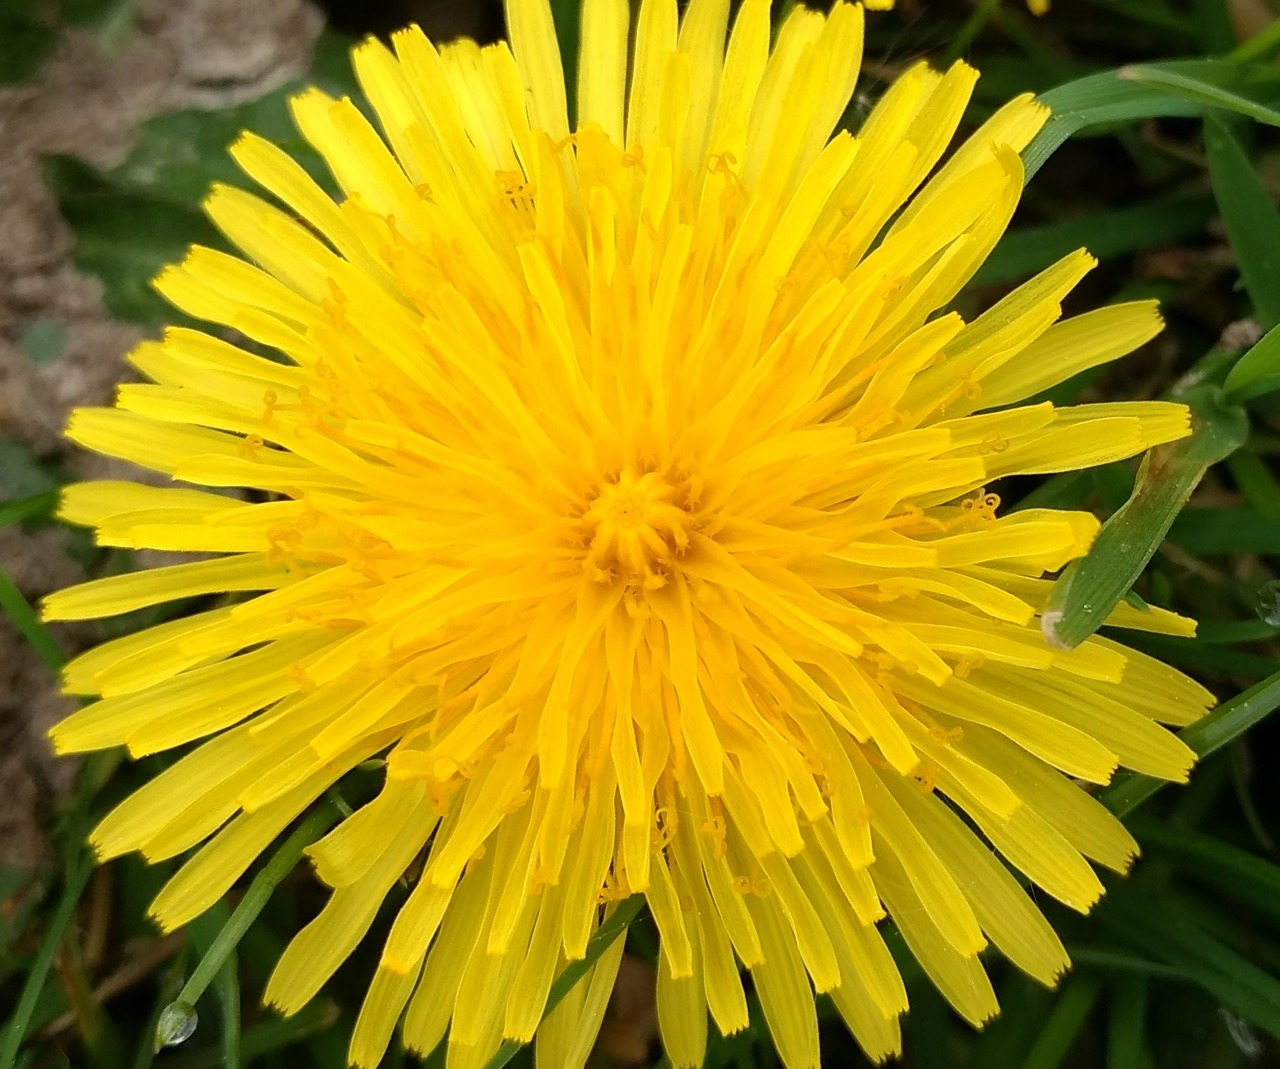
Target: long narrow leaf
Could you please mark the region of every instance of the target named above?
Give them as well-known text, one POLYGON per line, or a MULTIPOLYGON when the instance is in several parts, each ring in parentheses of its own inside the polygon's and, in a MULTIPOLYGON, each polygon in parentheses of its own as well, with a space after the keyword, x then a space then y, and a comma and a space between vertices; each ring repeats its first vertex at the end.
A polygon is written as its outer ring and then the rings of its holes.
POLYGON ((237 956, 234 949, 224 963, 215 983, 215 989, 221 1006, 223 1063, 224 1069, 241 1069, 241 1011, 237 956))
POLYGON ((1268 26, 1235 48, 1228 56, 1231 61, 1242 62, 1267 59, 1280 49, 1280 19, 1276 19, 1268 26))
POLYGON ((1260 322, 1267 331, 1280 323, 1280 215, 1243 149, 1221 121, 1211 116, 1204 122, 1204 138, 1211 179, 1223 223, 1239 268, 1241 279, 1252 301, 1260 322))
POLYGON ((1042 94, 1038 100, 1050 108, 1052 117, 1023 153, 1025 178, 1028 182, 1044 163, 1068 138, 1094 128, 1156 117, 1198 115, 1202 109, 1200 105, 1161 88, 1121 79, 1118 71, 1108 71, 1078 79, 1042 94))
POLYGON ((1260 65, 1247 66, 1220 60, 1205 59, 1172 61, 1130 66, 1081 78, 1050 90, 1038 98, 1053 112, 1050 120, 1022 154, 1028 182, 1053 152, 1072 136, 1101 127, 1159 117, 1194 116, 1215 108, 1231 110, 1268 122, 1280 122, 1276 104, 1280 97, 1280 75, 1260 65))
POLYGON ((49 973, 57 947, 87 885, 94 867, 94 858, 86 850, 77 859, 36 956, 29 970, 17 1005, 0 1038, 0 1066, 6 1067, 15 1065, 19 1049, 26 1035, 49 973))
POLYGON ((1156 958, 1181 968, 1222 1003, 1245 1019, 1274 1036, 1280 1037, 1280 982, 1177 911, 1170 908, 1164 899, 1129 887, 1112 889, 1095 913, 1096 918, 1115 935, 1156 958))
POLYGON ((1217 388, 1202 385, 1185 395, 1194 415, 1192 436, 1154 449, 1143 460, 1132 496, 1104 525, 1088 555, 1070 565, 1053 586, 1042 616, 1042 632, 1049 643, 1060 648, 1073 648, 1096 631, 1128 592, 1160 545, 1184 505, 1208 468, 1241 447, 1248 435, 1248 420, 1239 408, 1222 404, 1217 388))
POLYGON ((1269 330, 1256 344, 1242 355, 1229 373, 1224 384, 1224 393, 1232 402, 1241 403, 1280 389, 1280 325, 1269 330))
MULTIPOLYGON (((1223 703, 1207 716, 1179 732, 1179 737, 1201 757, 1207 756, 1249 731, 1280 706, 1280 671, 1238 696, 1223 703)), ((1099 799, 1119 816, 1125 816, 1165 785, 1166 781, 1139 774, 1124 774, 1098 794, 1099 799)))
POLYGON ((1280 96, 1280 78, 1274 70, 1260 64, 1246 64, 1217 60, 1187 60, 1130 66, 1119 70, 1119 78, 1158 88, 1209 108, 1217 108, 1235 112, 1269 125, 1280 125, 1280 111, 1273 105, 1280 96))
MULTIPOLYGON (((549 1014, 585 975, 617 938, 621 937, 638 915, 644 904, 644 895, 636 894, 623 901, 590 938, 584 959, 568 963, 552 985, 548 997, 544 1015, 549 1014)), ((525 1045, 515 1040, 506 1040, 486 1065, 484 1069, 502 1069, 525 1045)))
POLYGON ((62 651, 25 597, 7 573, 0 569, 0 609, 46 665, 56 672, 60 670, 66 659, 62 651))
MULTIPOLYGON (((234 956, 236 947, 266 904, 275 888, 293 869, 301 858, 305 847, 311 844, 337 820, 338 809, 327 799, 316 806, 276 851, 255 877, 237 907, 213 939, 210 946, 170 1007, 176 1007, 179 1013, 189 1010, 234 956)), ((156 1050, 164 1045, 165 1037, 157 1034, 156 1050)), ((225 988, 223 997, 230 993, 225 988)))
POLYGON ((1058 1069, 1075 1043, 1101 993, 1102 982, 1099 975, 1085 973, 1072 978, 1055 1000, 1053 1008, 1038 1030, 1035 1040, 1023 1064, 1023 1069, 1058 1069))
POLYGON ((1150 1056, 1146 1041, 1146 1008, 1149 983, 1146 977, 1126 977, 1112 978, 1113 994, 1109 1002, 1106 1069, 1138 1069, 1150 1063, 1150 1056))
POLYGON ((38 494, 15 501, 0 503, 0 528, 30 519, 47 518, 57 506, 58 491, 54 490, 38 494))

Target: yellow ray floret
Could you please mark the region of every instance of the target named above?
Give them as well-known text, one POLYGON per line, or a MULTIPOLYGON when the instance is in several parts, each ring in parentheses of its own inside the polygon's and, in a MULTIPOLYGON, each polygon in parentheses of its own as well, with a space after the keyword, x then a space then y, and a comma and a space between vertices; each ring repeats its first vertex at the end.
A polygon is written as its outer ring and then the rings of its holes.
MULTIPOLYGON (((60 752, 126 745, 135 756, 191 744, 190 752, 104 819, 91 838, 102 857, 137 850, 154 860, 199 847, 152 906, 162 927, 180 925, 210 906, 330 783, 371 756, 385 765, 384 790, 308 851, 333 898, 287 948, 266 993, 286 1013, 305 1005, 367 934, 397 880, 412 886, 389 931, 351 1042, 353 1063, 376 1065, 402 1019, 405 1043, 425 1053, 447 1039, 450 1067, 483 1066, 504 1039, 538 1039, 539 1066, 584 1066, 622 956, 618 942, 544 1021, 551 983, 625 896, 644 894, 660 936, 656 1012, 672 1064, 698 1065, 712 1024, 726 1034, 748 1026, 745 966, 787 1069, 819 1064, 814 991, 827 993, 871 1058, 897 1053, 907 994, 877 924, 889 916, 942 994, 975 1026, 998 1011, 978 955, 989 943, 1046 985, 1069 966, 1062 945, 1005 863, 1069 906, 1087 911, 1103 890, 1090 862, 1124 871, 1136 844, 1079 782, 1105 783, 1120 766, 1183 781, 1194 755, 1163 726, 1193 722, 1213 700, 1195 682, 1107 637, 1066 652, 1044 644, 1039 625, 1052 572, 1087 553, 1099 527, 1091 513, 1001 509, 992 481, 1120 461, 1189 433, 1183 406, 1148 401, 1060 408, 1027 400, 1066 377, 1125 355, 1161 327, 1148 301, 1062 318, 1062 301, 1095 262, 1084 250, 1067 256, 969 322, 947 308, 1006 229, 1023 185, 1020 154, 1048 116, 1027 97, 1010 102, 943 162, 978 74, 911 67, 856 131, 836 133, 862 59, 863 8, 842 1, 826 14, 796 6, 773 35, 769 0, 699 0, 585 1, 576 104, 570 108, 547 0, 508 0, 511 44, 435 46, 416 28, 356 48, 355 67, 373 115, 312 89, 292 101, 297 128, 332 170, 336 199, 280 149, 247 134, 231 150, 261 194, 216 186, 205 209, 243 258, 196 247, 155 284, 209 332, 175 328, 131 356, 149 382, 122 387, 115 407, 75 412, 69 437, 181 483, 88 482, 67 489, 62 513, 109 545, 203 554, 192 562, 97 580, 47 598, 47 619, 91 619, 196 597, 200 612, 98 646, 67 666, 66 691, 99 699, 53 729, 60 752)), ((1195 625, 1170 613, 1121 606, 1110 624, 1185 636, 1195 625)))

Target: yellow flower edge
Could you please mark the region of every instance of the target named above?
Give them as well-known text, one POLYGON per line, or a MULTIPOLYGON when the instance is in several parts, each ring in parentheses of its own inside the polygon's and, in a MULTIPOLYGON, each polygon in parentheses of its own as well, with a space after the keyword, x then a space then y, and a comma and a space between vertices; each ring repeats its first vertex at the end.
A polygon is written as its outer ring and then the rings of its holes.
MULTIPOLYGON (((80 445, 171 476, 182 488, 106 480, 67 487, 62 514, 110 545, 205 554, 189 563, 96 580, 49 596, 47 619, 85 619, 214 594, 203 611, 102 644, 70 662, 65 690, 100 699, 53 729, 61 753, 125 745, 134 757, 197 743, 91 833, 98 854, 170 858, 197 847, 151 907, 167 930, 214 904, 288 825, 349 768, 385 755, 383 791, 307 851, 333 897, 284 951, 265 996, 287 1014, 303 1006, 352 952, 405 872, 413 883, 392 924, 351 1041, 351 1062, 376 1065, 402 1017, 404 1043, 426 1053, 448 1036, 449 1069, 480 1069, 504 1038, 531 1040, 543 1069, 585 1064, 623 953, 618 940, 544 1022, 549 986, 621 898, 643 892, 660 935, 656 1007, 673 1066, 700 1064, 710 1021, 724 1034, 746 1028, 745 966, 785 1066, 819 1065, 814 992, 827 993, 872 1059, 897 1053, 907 994, 879 929, 889 918, 949 1003, 976 1027, 998 1011, 978 953, 989 943, 1046 985, 1069 967, 1062 943, 994 851, 1052 897, 1084 912, 1103 891, 1090 862, 1124 872, 1137 850, 1126 829, 1077 783, 1106 783, 1118 766, 1183 781, 1194 754, 1163 726, 1192 723, 1214 699, 1185 675, 1105 637, 1066 652, 1046 645, 1037 623, 1053 571, 1086 553, 1099 525, 1090 513, 1039 509, 1000 514, 993 480, 1112 463, 1189 433, 1183 405, 1142 401, 1065 407, 1019 403, 1076 373, 1123 356, 1161 329, 1153 302, 1130 302, 1062 319, 1061 302, 1095 261, 1073 252, 971 321, 945 309, 1003 234, 1023 186, 1019 155, 1047 117, 1030 97, 1012 100, 942 162, 978 74, 913 66, 887 91, 857 134, 833 133, 854 90, 862 49, 862 7, 791 11, 771 44, 770 2, 746 0, 729 32, 727 0, 644 0, 633 39, 627 0, 586 0, 574 131, 546 0, 508 0, 511 44, 434 46, 414 27, 355 49, 355 68, 381 134, 354 103, 309 90, 291 101, 297 126, 343 191, 336 203, 283 150, 246 133, 232 155, 272 200, 218 185, 205 208, 243 258, 199 247, 155 282, 171 303, 215 332, 175 328, 131 354, 149 383, 121 386, 116 407, 77 410, 67 432, 80 445)), ((1184 636, 1195 626, 1174 613, 1118 607, 1109 624, 1184 636)))

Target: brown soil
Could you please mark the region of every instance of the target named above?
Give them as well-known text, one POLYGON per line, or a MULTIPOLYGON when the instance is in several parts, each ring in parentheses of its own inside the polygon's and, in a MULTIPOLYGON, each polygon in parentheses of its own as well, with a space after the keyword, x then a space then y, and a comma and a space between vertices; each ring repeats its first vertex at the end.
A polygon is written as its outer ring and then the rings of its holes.
MULTIPOLYGON (((98 282, 77 272, 70 260, 73 238, 40 174, 44 156, 70 153, 106 169, 124 160, 141 122, 164 111, 195 107, 217 108, 249 100, 304 72, 323 18, 306 0, 142 0, 125 46, 113 55, 89 31, 67 30, 56 53, 30 83, 0 90, 0 357, 0 439, 14 440, 79 476, 102 477, 112 471, 111 463, 75 450, 59 437, 70 407, 107 403, 124 372, 122 356, 142 335, 137 327, 112 320, 103 306, 98 282), (61 324, 67 333, 63 352, 52 362, 36 367, 19 344, 26 328, 40 320, 61 324)), ((32 866, 46 851, 41 826, 51 800, 65 791, 74 768, 53 758, 44 733, 70 706, 48 671, 4 619, 0 617, 0 864, 32 866)), ((67 532, 55 528, 29 533, 10 527, 0 532, 0 562, 30 600, 81 577, 77 566, 65 552, 67 532)), ((59 628, 57 636, 68 654, 93 639, 92 627, 59 628)))

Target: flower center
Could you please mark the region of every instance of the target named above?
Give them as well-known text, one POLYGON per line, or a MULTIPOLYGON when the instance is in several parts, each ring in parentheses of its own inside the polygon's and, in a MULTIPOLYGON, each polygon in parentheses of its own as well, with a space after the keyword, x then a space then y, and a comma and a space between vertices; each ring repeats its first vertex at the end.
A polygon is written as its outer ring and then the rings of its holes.
POLYGON ((692 518, 681 500, 685 496, 664 474, 652 471, 640 474, 628 466, 612 481, 604 484, 591 502, 581 520, 583 536, 588 548, 584 564, 595 579, 606 582, 621 576, 648 589, 657 589, 665 584, 671 563, 688 548, 692 518))

